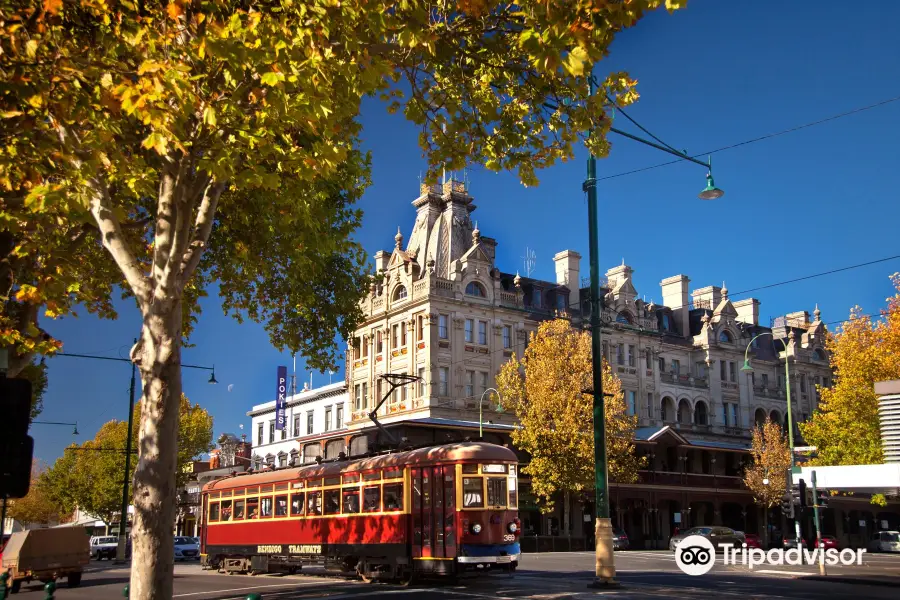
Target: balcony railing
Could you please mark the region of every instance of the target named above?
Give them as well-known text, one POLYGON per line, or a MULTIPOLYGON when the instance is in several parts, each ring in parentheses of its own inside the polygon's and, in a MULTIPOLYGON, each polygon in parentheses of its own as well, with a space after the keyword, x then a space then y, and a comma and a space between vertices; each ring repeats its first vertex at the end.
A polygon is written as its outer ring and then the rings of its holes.
POLYGON ((198 505, 200 501, 200 493, 179 493, 178 496, 178 504, 182 506, 193 505, 198 505))
POLYGON ((744 489, 742 478, 737 476, 656 471, 642 470, 639 474, 639 481, 643 484, 650 484, 683 487, 694 487, 714 489, 718 488, 733 489, 744 489))

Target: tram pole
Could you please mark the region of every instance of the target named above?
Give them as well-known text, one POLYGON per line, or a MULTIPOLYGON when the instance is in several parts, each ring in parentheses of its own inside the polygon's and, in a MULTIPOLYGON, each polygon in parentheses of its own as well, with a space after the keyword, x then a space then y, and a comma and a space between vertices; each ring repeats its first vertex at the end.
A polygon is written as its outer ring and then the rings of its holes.
MULTIPOLYGON (((590 152, 587 163, 587 177, 583 186, 587 194, 589 231, 590 287, 591 310, 590 320, 592 343, 593 415, 594 465, 595 471, 595 577, 590 587, 605 587, 616 586, 612 528, 609 508, 607 463, 602 361, 602 348, 600 322, 599 253, 598 212, 596 182, 596 158, 590 152)), ((592 76, 589 81, 591 95, 595 94, 595 84, 592 76)))

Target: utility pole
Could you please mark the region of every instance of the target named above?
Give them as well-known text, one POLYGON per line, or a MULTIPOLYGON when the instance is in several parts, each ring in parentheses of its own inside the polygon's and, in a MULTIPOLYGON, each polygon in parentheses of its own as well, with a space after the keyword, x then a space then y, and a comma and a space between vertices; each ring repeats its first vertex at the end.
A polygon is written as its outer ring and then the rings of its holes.
MULTIPOLYGON (((128 418, 125 460, 125 468, 123 478, 123 488, 116 562, 122 563, 126 562, 127 546, 127 526, 129 499, 130 467, 132 444, 133 417, 135 397, 136 375, 136 365, 132 361, 130 388, 128 418)), ((137 344, 137 339, 134 339, 134 343, 137 344)))
POLYGON ((826 575, 824 559, 824 550, 822 543, 819 509, 820 509, 817 485, 816 473, 814 469, 811 473, 811 480, 813 499, 813 504, 814 518, 816 533, 816 547, 819 551, 819 572, 822 576, 826 575))

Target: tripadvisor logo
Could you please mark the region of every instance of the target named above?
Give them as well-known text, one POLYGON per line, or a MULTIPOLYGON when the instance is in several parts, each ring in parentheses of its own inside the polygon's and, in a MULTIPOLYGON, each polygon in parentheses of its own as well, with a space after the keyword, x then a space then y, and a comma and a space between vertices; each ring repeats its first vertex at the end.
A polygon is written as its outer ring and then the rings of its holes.
MULTIPOLYGON (((788 565, 792 566, 809 565, 823 563, 829 566, 844 565, 842 566, 862 565, 862 557, 866 550, 862 549, 846 549, 839 551, 834 548, 825 549, 821 548, 810 550, 806 548, 771 549, 767 552, 757 548, 748 548, 746 544, 736 547, 732 544, 720 544, 719 549, 723 552, 722 565, 745 565, 752 569, 761 565, 781 566, 788 565)), ((706 538, 698 534, 687 537, 676 546, 675 559, 678 566, 684 573, 694 576, 705 574, 711 570, 715 562, 715 546, 706 538)))

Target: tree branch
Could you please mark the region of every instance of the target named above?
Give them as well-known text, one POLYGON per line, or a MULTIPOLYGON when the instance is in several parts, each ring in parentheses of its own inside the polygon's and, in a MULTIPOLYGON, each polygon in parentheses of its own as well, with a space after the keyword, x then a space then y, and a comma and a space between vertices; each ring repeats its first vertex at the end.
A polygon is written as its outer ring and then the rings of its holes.
POLYGON ((143 311, 149 301, 150 287, 148 279, 142 271, 140 264, 128 246, 122 234, 120 225, 112 210, 112 203, 107 190, 96 178, 90 178, 89 184, 94 193, 90 200, 90 211, 100 231, 102 244, 109 251, 117 265, 121 270, 139 303, 143 311))
POLYGON ((218 201, 227 186, 223 183, 211 182, 207 187, 200 205, 194 228, 194 234, 191 242, 185 254, 182 264, 181 280, 183 285, 190 279, 197 267, 207 244, 213 224, 218 201))

